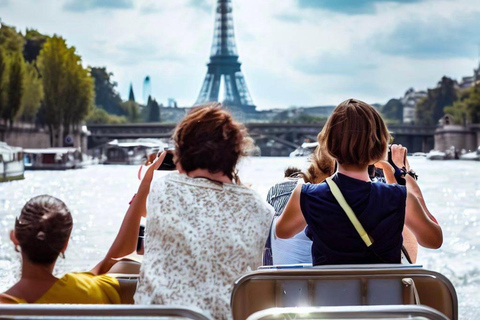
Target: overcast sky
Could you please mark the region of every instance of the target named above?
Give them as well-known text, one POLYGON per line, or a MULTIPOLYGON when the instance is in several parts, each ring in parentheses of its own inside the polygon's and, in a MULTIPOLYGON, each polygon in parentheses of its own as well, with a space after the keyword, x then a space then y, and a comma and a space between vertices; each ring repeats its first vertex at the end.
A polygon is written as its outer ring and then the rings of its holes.
MULTIPOLYGON (((335 105, 349 97, 355 97, 371 103, 386 103, 391 97, 401 97, 408 88, 423 89, 431 87, 444 75, 460 80, 462 76, 471 75, 479 60, 480 31, 480 0, 233 0, 236 41, 245 78, 254 102, 258 109, 281 108, 293 106, 335 105)), ((122 97, 127 98, 130 81, 137 96, 141 100, 143 79, 149 74, 152 81, 152 94, 159 102, 166 103, 169 97, 175 98, 184 107, 195 102, 205 75, 213 34, 215 0, 0 0, 0 17, 4 23, 15 26, 23 31, 27 28, 34 28, 49 35, 58 34, 66 38, 69 45, 75 46, 85 65, 104 66, 113 73, 122 97)))

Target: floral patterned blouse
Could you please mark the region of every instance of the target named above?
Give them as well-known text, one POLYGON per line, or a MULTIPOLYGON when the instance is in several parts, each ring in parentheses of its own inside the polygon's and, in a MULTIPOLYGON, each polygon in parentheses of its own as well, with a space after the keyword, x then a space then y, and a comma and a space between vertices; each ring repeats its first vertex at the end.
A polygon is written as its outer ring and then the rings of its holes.
POLYGON ((195 306, 210 314, 217 319, 231 319, 230 302, 231 291, 235 280, 243 274, 256 268, 261 265, 263 248, 266 240, 274 211, 256 192, 242 185, 220 183, 203 178, 192 178, 178 172, 174 172, 153 182, 147 202, 147 216, 145 242, 145 252, 135 299, 135 304, 155 304, 195 306))

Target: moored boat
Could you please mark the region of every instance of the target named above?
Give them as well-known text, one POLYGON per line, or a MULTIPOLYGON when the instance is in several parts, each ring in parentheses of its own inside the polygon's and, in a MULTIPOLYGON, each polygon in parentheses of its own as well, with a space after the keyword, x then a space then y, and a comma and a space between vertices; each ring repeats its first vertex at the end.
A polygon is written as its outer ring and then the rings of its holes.
POLYGON ((144 164, 149 154, 165 149, 168 145, 160 140, 152 139, 138 139, 136 140, 113 140, 106 145, 104 152, 106 159, 103 163, 106 164, 118 164, 137 165, 144 164))
POLYGON ((15 180, 19 180, 24 178, 24 173, 23 152, 22 148, 10 146, 6 143, 0 141, 0 182, 10 181, 15 180))
POLYGON ((447 153, 436 150, 431 150, 426 156, 427 159, 432 160, 445 160, 446 158, 446 154, 447 153))
POLYGON ((318 142, 304 142, 301 146, 292 152, 290 153, 290 157, 298 157, 309 156, 313 153, 315 149, 318 145, 318 142))
POLYGON ((469 152, 464 154, 459 157, 461 161, 462 160, 469 160, 480 161, 480 145, 475 152, 469 152))
POLYGON ((40 148, 36 149, 24 149, 24 161, 25 169, 34 170, 60 170, 75 169, 83 167, 82 154, 78 149, 74 148, 40 148))

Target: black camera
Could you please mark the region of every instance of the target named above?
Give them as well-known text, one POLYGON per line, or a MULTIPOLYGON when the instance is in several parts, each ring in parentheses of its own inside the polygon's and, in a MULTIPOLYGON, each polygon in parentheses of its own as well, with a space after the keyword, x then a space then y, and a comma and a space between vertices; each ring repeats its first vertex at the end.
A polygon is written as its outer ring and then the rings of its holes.
POLYGON ((162 170, 169 171, 176 170, 176 166, 173 160, 173 151, 175 150, 169 149, 164 151, 168 152, 167 153, 162 163, 158 169, 156 170, 162 170))

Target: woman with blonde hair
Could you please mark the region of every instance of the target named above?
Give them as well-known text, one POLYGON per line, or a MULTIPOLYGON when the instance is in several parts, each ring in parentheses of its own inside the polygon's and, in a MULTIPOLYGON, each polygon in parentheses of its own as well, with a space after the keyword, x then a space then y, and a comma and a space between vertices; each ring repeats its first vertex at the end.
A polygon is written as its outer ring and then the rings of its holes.
MULTIPOLYGON (((404 224, 411 230, 420 245, 430 248, 439 248, 443 240, 441 228, 436 222, 419 199, 416 185, 406 169, 399 173, 406 179, 406 187, 397 184, 371 183, 367 167, 386 158, 389 133, 383 120, 376 110, 366 103, 355 99, 348 99, 337 106, 325 125, 318 138, 320 145, 324 145, 327 151, 337 162, 337 173, 331 178, 327 178, 326 183, 300 185, 296 187, 283 213, 276 222, 276 235, 280 238, 290 238, 304 229, 307 224, 313 238, 312 253, 313 265, 332 264, 400 263, 404 224)), ((404 150, 398 146, 393 146, 391 153, 396 165, 400 168, 405 164, 398 161, 405 157, 404 150)))

